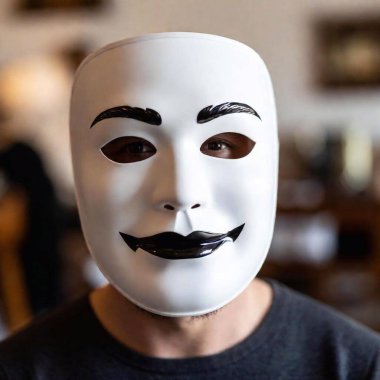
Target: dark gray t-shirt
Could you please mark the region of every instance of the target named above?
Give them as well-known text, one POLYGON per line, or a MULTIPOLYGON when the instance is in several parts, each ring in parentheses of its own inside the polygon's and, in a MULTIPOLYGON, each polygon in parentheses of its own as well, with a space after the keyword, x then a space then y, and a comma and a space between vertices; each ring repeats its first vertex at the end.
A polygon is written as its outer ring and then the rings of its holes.
POLYGON ((41 318, 24 330, 0 344, 0 380, 19 380, 61 380, 65 379, 98 380, 150 379, 209 380, 219 379, 302 380, 380 380, 380 336, 360 325, 343 317, 330 309, 271 280, 274 291, 274 301, 269 311, 259 327, 252 334, 239 344, 216 355, 183 359, 161 359, 144 356, 125 347, 107 333, 94 315, 87 296, 76 301, 45 317, 41 318))

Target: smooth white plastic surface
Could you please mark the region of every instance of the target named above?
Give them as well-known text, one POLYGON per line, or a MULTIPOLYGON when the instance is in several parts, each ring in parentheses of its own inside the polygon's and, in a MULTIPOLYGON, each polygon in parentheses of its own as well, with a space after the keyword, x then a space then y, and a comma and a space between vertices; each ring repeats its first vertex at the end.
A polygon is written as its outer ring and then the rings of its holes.
POLYGON ((260 269, 269 249, 274 225, 277 187, 278 145, 275 105, 270 77, 262 60, 252 49, 238 42, 221 37, 192 33, 163 33, 120 41, 102 49, 86 59, 79 69, 73 87, 70 121, 73 162, 79 209, 84 234, 91 253, 104 275, 120 292, 137 305, 151 312, 167 316, 192 316, 204 314, 222 307, 244 290, 260 269), (185 235, 195 231, 225 233, 244 223, 244 228, 235 242, 227 242, 209 255, 201 258, 174 260, 157 257, 141 249, 132 251, 121 237, 120 232, 142 237, 170 231, 185 235), (139 136, 151 142, 157 149, 156 155, 142 161, 122 164, 111 161, 100 150, 106 143, 120 136, 139 136), (225 159, 207 156, 200 151, 201 144, 210 137, 223 132, 234 132, 247 136, 257 144, 247 156, 237 159, 225 159), (127 118, 111 118, 103 120, 90 128, 91 123, 98 114, 107 109, 123 105, 154 109, 162 116, 162 124, 158 126, 127 118), (251 106, 262 119, 246 113, 232 113, 202 124, 197 123, 197 116, 200 110, 208 106, 221 104, 226 102, 240 102, 251 106), (165 203, 175 205, 174 211, 164 208, 165 203))

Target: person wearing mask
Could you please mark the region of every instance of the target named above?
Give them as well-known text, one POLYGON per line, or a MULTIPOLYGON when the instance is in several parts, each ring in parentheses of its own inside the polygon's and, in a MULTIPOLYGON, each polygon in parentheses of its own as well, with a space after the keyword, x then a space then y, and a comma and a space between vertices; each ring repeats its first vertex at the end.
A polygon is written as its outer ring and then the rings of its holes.
POLYGON ((273 280, 261 280, 257 276, 270 246, 275 218, 278 165, 278 145, 276 111, 270 76, 263 61, 255 51, 243 44, 223 37, 193 33, 161 33, 123 40, 107 46, 90 55, 78 69, 73 86, 70 115, 71 143, 78 204, 84 234, 91 252, 109 284, 43 318, 0 345, 0 379, 150 379, 340 379, 351 380, 378 379, 380 375, 380 339, 378 335, 273 280))

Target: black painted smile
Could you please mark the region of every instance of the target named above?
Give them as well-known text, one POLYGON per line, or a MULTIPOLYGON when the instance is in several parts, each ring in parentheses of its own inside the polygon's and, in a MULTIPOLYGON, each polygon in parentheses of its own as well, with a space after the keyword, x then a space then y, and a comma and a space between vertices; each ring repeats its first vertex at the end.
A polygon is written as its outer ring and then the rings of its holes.
POLYGON ((127 245, 135 252, 140 248, 154 255, 162 258, 174 260, 179 259, 183 259, 200 258, 208 255, 212 253, 226 242, 234 242, 238 237, 243 229, 245 224, 243 224, 224 234, 219 234, 201 231, 195 231, 186 236, 173 232, 166 232, 147 237, 139 238, 120 232, 121 236, 127 245))

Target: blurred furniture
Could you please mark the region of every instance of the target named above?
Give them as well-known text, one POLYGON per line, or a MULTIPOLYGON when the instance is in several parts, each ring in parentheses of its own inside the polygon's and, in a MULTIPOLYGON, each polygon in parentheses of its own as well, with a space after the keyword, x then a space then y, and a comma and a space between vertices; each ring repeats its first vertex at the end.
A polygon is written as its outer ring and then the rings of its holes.
POLYGON ((272 248, 260 275, 276 278, 294 288, 332 306, 355 319, 375 329, 380 331, 380 201, 375 189, 376 169, 380 156, 375 159, 373 171, 367 184, 358 190, 345 182, 342 144, 336 140, 314 154, 307 157, 297 153, 293 143, 288 141, 283 142, 280 164, 279 198, 276 226, 272 248), (308 225, 318 227, 306 229, 308 225))
POLYGON ((37 151, 27 144, 20 141, 10 141, 0 149, 0 169, 10 185, 21 190, 25 198, 25 215, 24 234, 19 249, 19 256, 22 263, 31 309, 34 315, 56 306, 60 299, 61 273, 60 247, 61 221, 61 207, 57 200, 52 182, 37 151))
POLYGON ((13 331, 29 321, 32 316, 21 262, 19 255, 19 250, 20 244, 24 235, 25 225, 25 217, 26 207, 24 195, 19 191, 7 191, 0 199, 0 292, 2 304, 2 312, 4 313, 6 324, 10 331, 13 331))

